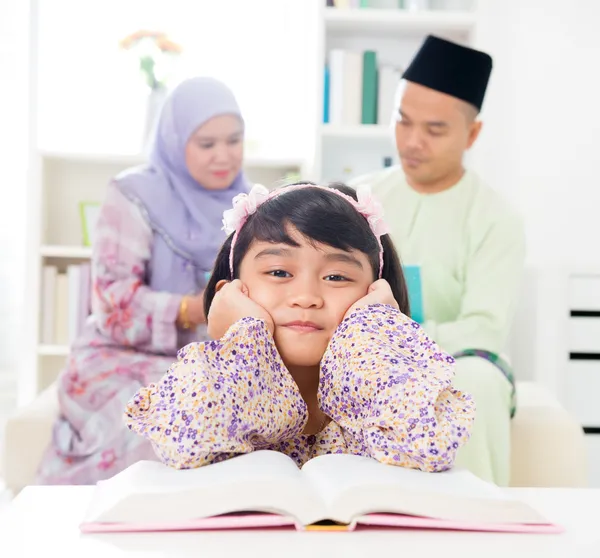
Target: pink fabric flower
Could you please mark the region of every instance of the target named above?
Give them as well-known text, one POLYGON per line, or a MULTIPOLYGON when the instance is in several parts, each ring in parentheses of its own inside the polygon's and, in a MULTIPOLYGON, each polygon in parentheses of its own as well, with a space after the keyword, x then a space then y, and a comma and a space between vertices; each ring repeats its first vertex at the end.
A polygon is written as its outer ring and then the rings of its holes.
POLYGON ((246 193, 239 194, 233 198, 233 205, 232 209, 226 210, 223 214, 223 229, 228 235, 239 229, 251 214, 255 213, 258 207, 266 200, 269 195, 269 190, 264 186, 259 184, 255 184, 247 195, 246 193))
POLYGON ((356 190, 358 201, 356 205, 357 209, 367 220, 374 234, 379 238, 383 235, 389 232, 383 216, 383 209, 381 204, 374 196, 369 185, 360 185, 356 190))

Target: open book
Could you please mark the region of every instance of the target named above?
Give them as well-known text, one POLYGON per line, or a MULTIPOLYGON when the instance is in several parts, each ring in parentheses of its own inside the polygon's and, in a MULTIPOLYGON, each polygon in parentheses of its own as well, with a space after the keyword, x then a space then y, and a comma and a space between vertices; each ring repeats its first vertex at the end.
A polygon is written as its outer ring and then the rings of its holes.
POLYGON ((81 528, 83 532, 188 530, 294 526, 298 529, 336 528, 350 530, 358 526, 411 527, 495 531, 560 532, 562 528, 551 524, 524 503, 508 498, 502 490, 479 479, 467 471, 454 470, 442 473, 429 473, 381 464, 371 458, 342 454, 324 455, 311 460, 301 469, 286 455, 271 451, 257 451, 198 469, 176 470, 157 462, 142 461, 96 486, 92 502, 81 528))

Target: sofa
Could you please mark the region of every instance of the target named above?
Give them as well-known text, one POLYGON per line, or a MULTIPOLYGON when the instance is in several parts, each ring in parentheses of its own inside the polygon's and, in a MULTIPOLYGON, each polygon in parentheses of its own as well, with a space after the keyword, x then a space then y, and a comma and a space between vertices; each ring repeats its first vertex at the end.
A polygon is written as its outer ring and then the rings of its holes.
MULTIPOLYGON (((548 391, 533 382, 521 382, 517 384, 518 409, 512 423, 511 487, 585 487, 588 481, 586 450, 582 428, 548 391)), ((56 387, 52 385, 38 396, 32 404, 19 410, 8 420, 5 433, 5 446, 2 455, 0 477, 4 477, 7 487, 15 493, 33 482, 36 470, 45 449, 50 442, 52 425, 58 410, 56 387)))

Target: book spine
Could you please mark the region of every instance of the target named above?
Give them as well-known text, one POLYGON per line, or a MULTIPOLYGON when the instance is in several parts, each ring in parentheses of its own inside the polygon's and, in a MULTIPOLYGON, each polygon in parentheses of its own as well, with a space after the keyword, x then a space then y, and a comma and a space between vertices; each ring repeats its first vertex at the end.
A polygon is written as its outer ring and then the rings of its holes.
POLYGON ((361 124, 362 100, 362 75, 363 71, 362 54, 358 52, 346 51, 345 53, 343 69, 343 92, 344 100, 342 122, 344 125, 353 126, 361 124))
POLYGON ((377 59, 376 52, 372 51, 364 51, 363 56, 362 87, 362 113, 361 124, 373 125, 377 123, 377 108, 378 92, 377 59))
POLYGON ((79 331, 79 317, 80 295, 81 271, 79 265, 70 265, 67 267, 68 289, 68 301, 67 305, 68 317, 68 342, 70 346, 75 340, 79 331))
POLYGON ((54 342, 55 310, 55 299, 57 271, 57 266, 44 266, 43 270, 42 289, 43 296, 42 317, 42 321, 41 342, 47 344, 51 344, 54 342))
POLYGON ((329 55, 329 123, 339 125, 358 125, 361 121, 362 97, 362 57, 361 53, 338 49, 332 49, 329 55))
POLYGON ((421 270, 420 266, 414 265, 403 265, 403 271, 409 298, 409 303, 411 319, 418 323, 422 324, 425 320, 422 290, 422 283, 421 270))
POLYGON ((396 99, 396 92, 400 82, 400 72, 396 69, 390 66, 380 66, 378 73, 378 91, 377 114, 377 123, 380 125, 389 125, 392 119, 394 112, 398 107, 394 106, 396 99))
POLYGON ((344 94, 344 67, 345 51, 338 49, 332 49, 329 54, 329 63, 328 70, 329 76, 328 80, 329 86, 329 102, 328 119, 330 123, 338 125, 342 124, 343 116, 344 94))
POLYGON ((329 123, 330 96, 330 76, 329 67, 325 64, 324 73, 324 94, 323 117, 323 123, 329 123))
POLYGON ((89 263, 81 264, 80 269, 79 302, 78 313, 77 336, 81 333, 89 315, 91 310, 91 267, 89 263))
POLYGON ((59 273, 56 278, 55 299, 55 307, 54 340, 56 344, 66 345, 69 341, 69 317, 68 313, 69 297, 69 283, 67 273, 59 273))

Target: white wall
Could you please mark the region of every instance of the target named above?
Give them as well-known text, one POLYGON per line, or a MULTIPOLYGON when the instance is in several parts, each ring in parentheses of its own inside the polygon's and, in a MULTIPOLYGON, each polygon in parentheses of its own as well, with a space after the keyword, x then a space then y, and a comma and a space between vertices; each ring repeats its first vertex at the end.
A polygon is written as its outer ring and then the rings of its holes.
POLYGON ((598 262, 600 254, 596 241, 600 238, 600 220, 597 215, 600 192, 598 165, 600 149, 600 71, 600 35, 597 31, 597 23, 600 19, 600 2, 592 0, 532 0, 509 2, 502 0, 479 0, 476 44, 494 55, 495 67, 484 114, 487 127, 476 155, 477 164, 494 187, 506 192, 524 214, 528 240, 528 261, 532 264, 588 264, 598 262))
POLYGON ((494 56, 494 72, 483 116, 486 127, 473 159, 476 167, 494 187, 506 194, 524 215, 528 247, 528 279, 518 316, 515 363, 522 378, 537 378, 560 395, 568 351, 566 344, 567 273, 577 267, 600 267, 600 216, 600 177, 598 172, 600 157, 600 78, 600 36, 596 28, 600 15, 600 3, 593 0, 524 0, 517 2, 498 0, 479 0, 476 44, 494 56))
POLYGON ((528 234, 533 261, 544 263, 562 261, 566 264, 593 264, 599 261, 600 220, 597 213, 600 200, 598 165, 600 145, 600 75, 599 71, 600 41, 597 25, 600 20, 600 3, 593 0, 530 0, 518 4, 516 49, 520 54, 515 69, 513 94, 518 98, 516 117, 517 170, 521 186, 519 200, 528 220, 528 234))
POLYGON ((0 148, 2 201, 0 205, 0 414, 5 412, 6 404, 12 402, 18 357, 21 328, 21 315, 23 296, 22 285, 24 274, 25 199, 27 188, 27 172, 29 111, 27 90, 28 74, 28 22, 29 2, 22 0, 1 0, 0 5, 0 148))

